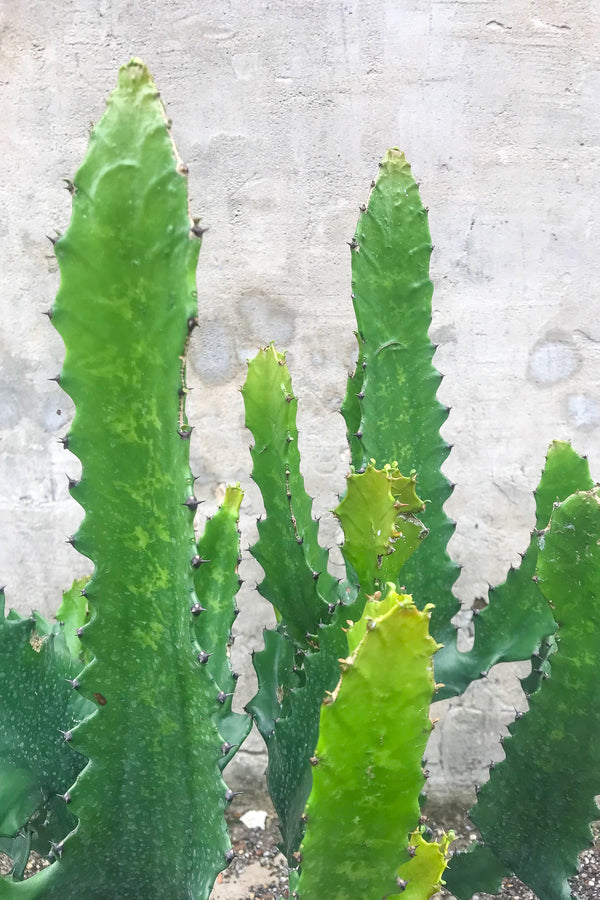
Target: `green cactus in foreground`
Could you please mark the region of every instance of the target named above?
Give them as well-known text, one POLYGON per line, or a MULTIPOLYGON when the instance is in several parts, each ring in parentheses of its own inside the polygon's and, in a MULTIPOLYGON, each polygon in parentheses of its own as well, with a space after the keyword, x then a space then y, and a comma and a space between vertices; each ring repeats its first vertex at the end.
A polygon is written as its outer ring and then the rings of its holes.
POLYGON ((351 897, 379 897, 398 893, 403 884, 398 875, 399 865, 409 862, 408 838, 419 819, 418 787, 423 785, 422 758, 431 727, 428 711, 434 689, 431 657, 437 646, 428 633, 429 608, 420 613, 409 598, 398 596, 392 589, 383 602, 380 615, 370 608, 354 650, 342 663, 342 679, 321 708, 319 738, 315 752, 312 786, 306 807, 307 826, 301 847, 302 867, 296 890, 298 898, 314 898, 326 895, 333 900, 344 900, 351 897))
POLYGON ((18 806, 4 815, 3 832, 30 827, 30 815, 61 795, 68 826, 54 849, 55 863, 26 882, 0 881, 0 897, 57 898, 207 898, 217 873, 226 866, 230 851, 224 813, 228 795, 219 768, 247 731, 246 717, 235 717, 229 708, 232 679, 224 650, 234 612, 239 544, 236 523, 241 491, 230 488, 222 511, 211 521, 197 548, 193 527, 196 502, 188 459, 190 430, 185 415, 185 357, 191 331, 197 322, 195 275, 201 231, 189 218, 185 169, 177 157, 158 94, 145 66, 136 60, 121 69, 118 86, 91 137, 88 154, 73 181, 73 214, 68 230, 55 244, 62 282, 50 318, 64 340, 66 353, 59 383, 75 402, 76 414, 66 442, 84 466, 81 480, 70 489, 86 513, 72 544, 94 562, 94 574, 84 589, 91 616, 77 633, 87 664, 68 658, 62 635, 53 629, 35 653, 28 639, 40 620, 3 620, 0 636, 2 700, 16 660, 21 659, 30 687, 41 689, 35 711, 19 709, 7 740, 15 741, 19 727, 33 729, 42 708, 48 751, 41 735, 30 769, 13 753, 6 778, 19 778, 18 806), (86 707, 73 709, 73 698, 84 699, 86 707))

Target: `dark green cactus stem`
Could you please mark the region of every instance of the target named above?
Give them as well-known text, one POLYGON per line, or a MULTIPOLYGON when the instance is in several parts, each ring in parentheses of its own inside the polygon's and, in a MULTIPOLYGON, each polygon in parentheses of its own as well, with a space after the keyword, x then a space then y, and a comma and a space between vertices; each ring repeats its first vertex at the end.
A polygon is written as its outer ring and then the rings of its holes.
POLYGON ((217 685, 220 700, 215 716, 215 722, 223 740, 220 767, 224 768, 248 734, 252 724, 249 716, 233 712, 231 708, 236 679, 230 665, 231 630, 237 614, 235 598, 241 584, 237 572, 240 550, 240 540, 238 527, 239 513, 243 493, 239 485, 227 487, 222 505, 214 516, 208 520, 192 561, 195 572, 194 582, 196 594, 204 612, 194 617, 197 646, 197 660, 205 666, 217 685))
POLYGON ((423 519, 430 532, 426 553, 415 554, 403 570, 402 579, 420 606, 434 602, 431 624, 432 635, 445 646, 436 657, 437 680, 443 680, 444 657, 454 653, 457 633, 450 621, 459 608, 451 589, 459 571, 446 554, 446 546, 454 527, 442 510, 452 488, 439 469, 451 449, 438 433, 448 413, 435 397, 441 378, 432 364, 434 349, 427 334, 431 321, 432 284, 429 279, 429 261, 432 248, 426 213, 410 168, 403 154, 393 148, 384 156, 378 176, 351 243, 353 300, 358 330, 359 357, 355 374, 350 378, 342 411, 347 425, 353 466, 360 471, 372 458, 378 467, 396 461, 401 471, 408 474, 415 469, 419 474, 419 492, 428 503, 423 519))
POLYGON ((83 477, 72 492, 86 512, 74 546, 94 562, 94 574, 86 590, 92 618, 81 634, 82 646, 95 657, 72 686, 95 705, 96 712, 73 731, 72 746, 91 760, 69 792, 78 827, 56 850, 57 862, 23 884, 0 883, 0 897, 37 897, 61 900, 132 900, 162 898, 206 900, 218 872, 225 867, 229 845, 224 819, 225 789, 219 769, 223 741, 213 722, 219 703, 219 689, 206 667, 197 660, 195 626, 198 598, 194 589, 193 479, 188 464, 190 430, 184 413, 186 351, 197 314, 195 270, 200 243, 188 210, 186 169, 177 157, 157 91, 145 66, 136 59, 121 69, 118 86, 91 137, 89 151, 74 180, 73 214, 68 230, 55 245, 62 281, 51 318, 65 342, 66 356, 59 383, 75 401, 76 413, 67 444, 83 463, 83 477))
POLYGON ((481 853, 493 854, 507 873, 514 872, 543 900, 567 900, 571 896, 567 878, 577 873, 577 854, 592 842, 589 825, 598 815, 594 797, 600 793, 600 696, 596 682, 600 647, 600 502, 597 491, 576 493, 554 508, 550 524, 541 539, 537 571, 540 588, 552 606, 553 614, 559 628, 557 648, 552 658, 550 675, 531 698, 529 712, 510 726, 511 736, 504 741, 506 759, 495 767, 469 816, 480 831, 485 847, 460 863, 460 883, 455 884, 449 872, 449 888, 465 898, 483 887, 477 880, 476 862, 481 853), (466 865, 472 865, 470 880, 466 865))
POLYGON ((266 572, 258 589, 285 620, 290 636, 306 647, 306 635, 315 633, 320 622, 329 619, 328 605, 337 600, 336 582, 327 570, 328 554, 318 543, 318 523, 312 516, 312 500, 306 492, 301 472, 296 421, 297 399, 294 395, 284 356, 271 345, 258 353, 249 364, 247 378, 242 390, 246 413, 246 425, 253 434, 255 444, 251 449, 254 479, 260 488, 267 516, 258 522, 259 540, 250 550, 266 572))
POLYGON ((419 612, 410 599, 393 593, 393 604, 388 597, 381 617, 369 618, 357 648, 342 664, 342 675, 338 686, 322 707, 318 744, 315 751, 312 790, 306 806, 307 826, 301 849, 301 872, 296 891, 300 900, 370 900, 398 892, 398 866, 409 861, 408 836, 418 823, 420 813, 418 795, 424 781, 421 762, 431 724, 427 711, 434 691, 432 655, 438 647, 428 633, 429 609, 419 612))
MULTIPOLYGON (((534 665, 542 665, 544 660, 539 657, 540 648, 557 629, 550 609, 533 576, 537 559, 539 530, 546 528, 555 501, 564 499, 575 491, 592 489, 593 483, 586 459, 578 455, 567 442, 554 441, 549 448, 544 469, 536 493, 536 526, 519 568, 510 570, 505 583, 489 591, 488 605, 474 619, 474 640, 472 649, 464 653, 457 653, 446 659, 445 682, 438 694, 439 699, 461 693, 470 682, 485 674, 497 663, 519 661, 534 656, 534 665)), ((534 688, 531 681, 529 691, 534 688)))
POLYGON ((81 665, 69 652, 66 630, 58 626, 53 627, 36 613, 26 618, 4 614, 4 592, 0 591, 0 834, 3 849, 13 860, 15 878, 21 878, 32 846, 44 855, 73 828, 75 821, 63 801, 56 798, 66 793, 86 762, 65 737, 90 711, 92 705, 72 691, 70 682, 79 672, 81 665))

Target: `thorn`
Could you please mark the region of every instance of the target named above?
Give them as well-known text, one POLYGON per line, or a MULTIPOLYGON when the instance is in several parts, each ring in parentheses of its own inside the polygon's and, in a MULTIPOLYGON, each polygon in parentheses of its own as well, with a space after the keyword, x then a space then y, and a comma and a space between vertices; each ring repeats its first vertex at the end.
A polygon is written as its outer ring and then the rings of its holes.
POLYGON ((365 395, 364 391, 361 390, 361 391, 356 394, 357 398, 360 400, 364 399, 365 395))
POLYGON ((73 197, 77 192, 77 191, 73 181, 70 179, 65 178, 61 179, 65 182, 65 188, 73 197))
POLYGON ((328 606, 328 612, 331 614, 333 614, 336 608, 337 604, 333 603, 329 603, 328 606))
POLYGON ((352 252, 358 249, 359 245, 355 238, 354 237, 350 240, 352 241, 347 242, 352 252))
POLYGON ((312 577, 315 581, 318 580, 319 577, 321 573, 317 571, 312 571, 312 577))
POLYGON ((76 636, 80 638, 81 638, 84 632, 84 628, 83 627, 79 627, 76 631, 76 636))
POLYGON ((72 678, 74 679, 64 679, 69 683, 70 683, 72 687, 74 690, 78 690, 80 687, 80 683, 78 679, 76 678, 72 678))
POLYGON ((72 732, 70 729, 66 731, 61 731, 62 734, 65 742, 70 742, 72 739, 72 732))
POLYGON ((64 842, 60 841, 62 842, 56 843, 51 842, 51 847, 50 854, 59 859, 62 855, 64 847, 64 842))
POLYGON ((416 852, 416 847, 412 846, 408 846, 407 849, 408 854, 411 858, 415 856, 416 852))
POLYGON ((207 563, 212 560, 205 559, 198 555, 194 555, 191 560, 191 564, 193 568, 199 568, 203 563, 207 563))
POLYGON ((73 489, 80 483, 79 480, 74 479, 70 477, 67 473, 66 475, 68 482, 68 486, 69 490, 73 489))
POLYGON ((65 541, 65 542, 71 544, 74 548, 75 546, 75 537, 73 536, 69 536, 65 541))
POLYGON ((84 588, 80 590, 80 595, 86 598, 89 597, 85 588, 84 588))
POLYGON ((53 246, 57 243, 57 242, 59 238, 58 234, 57 236, 46 235, 46 238, 50 241, 53 246))
POLYGON ((47 310, 41 313, 47 317, 51 320, 52 318, 53 312, 52 308, 50 308, 47 310))
POLYGON ((361 440, 363 436, 363 434, 361 430, 358 430, 357 432, 352 435, 353 436, 359 440, 361 440))
POLYGON ((223 756, 225 756, 233 749, 235 745, 232 744, 227 741, 225 741, 221 746, 221 751, 223 756))
POLYGON ((68 435, 58 439, 58 442, 63 444, 64 450, 68 449, 69 444, 69 440, 68 435))
POLYGON ((403 892, 406 888, 408 884, 408 881, 401 879, 398 875, 396 878, 396 883, 398 888, 400 892, 403 892))
POLYGON ((206 664, 212 654, 209 653, 205 651, 200 651, 197 655, 197 661, 201 664, 206 664))
POLYGON ((204 607, 198 602, 197 602, 192 605, 192 606, 190 610, 193 616, 199 616, 202 612, 206 611, 204 607))
POLYGON ((317 756, 314 756, 310 758, 310 763, 312 767, 316 767, 319 764, 320 760, 317 756))
POLYGON ((198 507, 203 501, 198 500, 195 496, 189 496, 181 505, 185 506, 189 509, 195 512, 198 507))
POLYGON ((236 855, 235 851, 231 848, 225 853, 225 860, 228 866, 231 862, 232 862, 236 855))
POLYGON ((481 678, 487 678, 489 672, 485 670, 484 670, 479 673, 481 678))
POLYGON ((60 385, 60 373, 55 376, 48 378, 48 381, 53 381, 60 385))
POLYGON ((193 429, 193 426, 186 425, 179 428, 177 432, 179 436, 182 440, 190 440, 193 429))
POLYGON ((61 798, 65 803, 65 804, 69 804, 71 801, 71 794, 67 791, 64 795, 59 795, 61 798))
POLYGON ((227 803, 231 803, 235 797, 244 793, 243 791, 234 791, 228 788, 225 793, 225 799, 227 803))
POLYGON ((224 704, 225 703, 227 698, 233 695, 221 691, 220 690, 217 696, 217 701, 222 704, 224 704))
POLYGON ((200 224, 195 224, 190 230, 191 234, 192 234, 196 237, 201 239, 204 233, 208 231, 208 227, 204 227, 199 225, 200 224))

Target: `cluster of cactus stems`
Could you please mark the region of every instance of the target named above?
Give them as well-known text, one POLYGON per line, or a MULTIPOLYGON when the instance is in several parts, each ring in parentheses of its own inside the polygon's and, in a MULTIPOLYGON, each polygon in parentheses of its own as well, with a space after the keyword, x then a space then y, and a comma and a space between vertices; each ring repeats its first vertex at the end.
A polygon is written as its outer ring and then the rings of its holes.
POLYGON ((130 900, 159 898, 207 900, 216 876, 233 859, 224 813, 234 795, 221 773, 255 722, 267 745, 267 785, 280 820, 281 848, 290 866, 290 896, 308 900, 373 900, 402 894, 411 900, 429 897, 443 881, 462 900, 477 891, 497 891, 503 876, 515 873, 544 900, 570 897, 567 878, 576 871, 577 853, 588 844, 600 786, 600 700, 593 675, 600 655, 600 502, 585 461, 563 442, 551 445, 536 497, 536 525, 527 551, 475 620, 473 649, 460 653, 452 620, 458 606, 452 590, 458 571, 445 549, 454 527, 442 508, 452 489, 440 469, 450 449, 439 433, 449 411, 435 399, 439 382, 428 332, 431 318, 430 239, 426 212, 404 154, 388 150, 350 245, 359 357, 342 405, 352 460, 345 491, 335 512, 344 532, 345 579, 332 576, 301 474, 296 423, 297 401, 283 354, 270 344, 250 362, 243 392, 254 474, 266 507, 252 553, 265 572, 259 590, 277 612, 277 627, 264 633, 264 648, 253 657, 259 688, 245 715, 232 711, 235 678, 228 661, 238 582, 240 486, 228 486, 222 506, 196 538, 194 480, 189 467, 190 428, 185 413, 187 348, 198 319, 195 273, 203 228, 189 216, 185 167, 178 158, 158 93, 144 64, 135 59, 125 66, 74 181, 71 225, 54 244, 62 283, 49 315, 66 346, 59 382, 77 409, 65 443, 82 463, 82 478, 68 487, 86 514, 71 543, 93 563, 93 574, 66 593, 53 625, 36 613, 24 618, 0 606, 0 847, 12 860, 12 874, 0 881, 0 898, 130 900), (531 659, 533 669, 523 683, 530 710, 511 725, 503 762, 494 767, 469 815, 482 836, 470 852, 447 859, 451 836, 431 843, 419 826, 431 700, 457 695, 499 662, 531 659), (28 880, 22 877, 32 849, 52 859, 52 864, 28 880))

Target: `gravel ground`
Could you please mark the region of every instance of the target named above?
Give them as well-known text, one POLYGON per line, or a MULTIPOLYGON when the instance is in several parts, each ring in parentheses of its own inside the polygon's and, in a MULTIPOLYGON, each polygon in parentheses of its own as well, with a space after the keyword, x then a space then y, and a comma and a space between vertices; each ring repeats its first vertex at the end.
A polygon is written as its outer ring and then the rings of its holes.
MULTIPOLYGON (((287 866, 284 858, 277 850, 278 833, 275 819, 267 819, 267 827, 263 830, 246 828, 241 822, 234 819, 230 823, 232 842, 237 855, 231 865, 222 875, 211 896, 211 900, 274 900, 287 897, 287 866)), ((583 852, 580 857, 580 874, 570 880, 573 895, 584 900, 600 900, 600 826, 594 829, 595 843, 593 847, 583 852)), ((536 900, 536 895, 516 878, 506 878, 503 883, 501 892, 494 896, 495 900, 536 900)), ((476 832, 463 820, 447 823, 446 828, 452 828, 457 836, 452 849, 466 849, 476 837, 476 832)), ((492 895, 482 893, 473 895, 473 900, 492 900, 492 895)), ((434 823, 428 822, 436 837, 442 829, 434 823)), ((453 896, 443 890, 438 897, 442 900, 449 900, 453 896)))
MULTIPOLYGON (((268 816, 265 829, 248 828, 235 816, 230 821, 232 844, 236 854, 230 866, 221 875, 211 895, 211 900, 276 900, 287 897, 287 881, 288 869, 284 858, 277 850, 278 833, 275 819, 268 816)), ((580 855, 580 874, 570 880, 573 895, 583 900, 600 900, 600 823, 594 829, 595 845, 580 855)), ((501 900, 536 900, 536 895, 516 878, 506 878, 503 883, 502 891, 494 898, 501 900)), ((465 849, 477 836, 465 820, 446 823, 446 827, 452 827, 456 834, 453 849, 465 849)), ((27 877, 48 864, 33 853, 27 868, 27 877)), ((0 873, 5 874, 9 868, 8 858, 0 852, 0 873)), ((473 900, 492 900, 491 895, 481 893, 473 895, 473 900)), ((441 830, 435 823, 427 822, 436 836, 441 830)), ((443 890, 439 896, 443 900, 451 900, 451 895, 443 890)))

